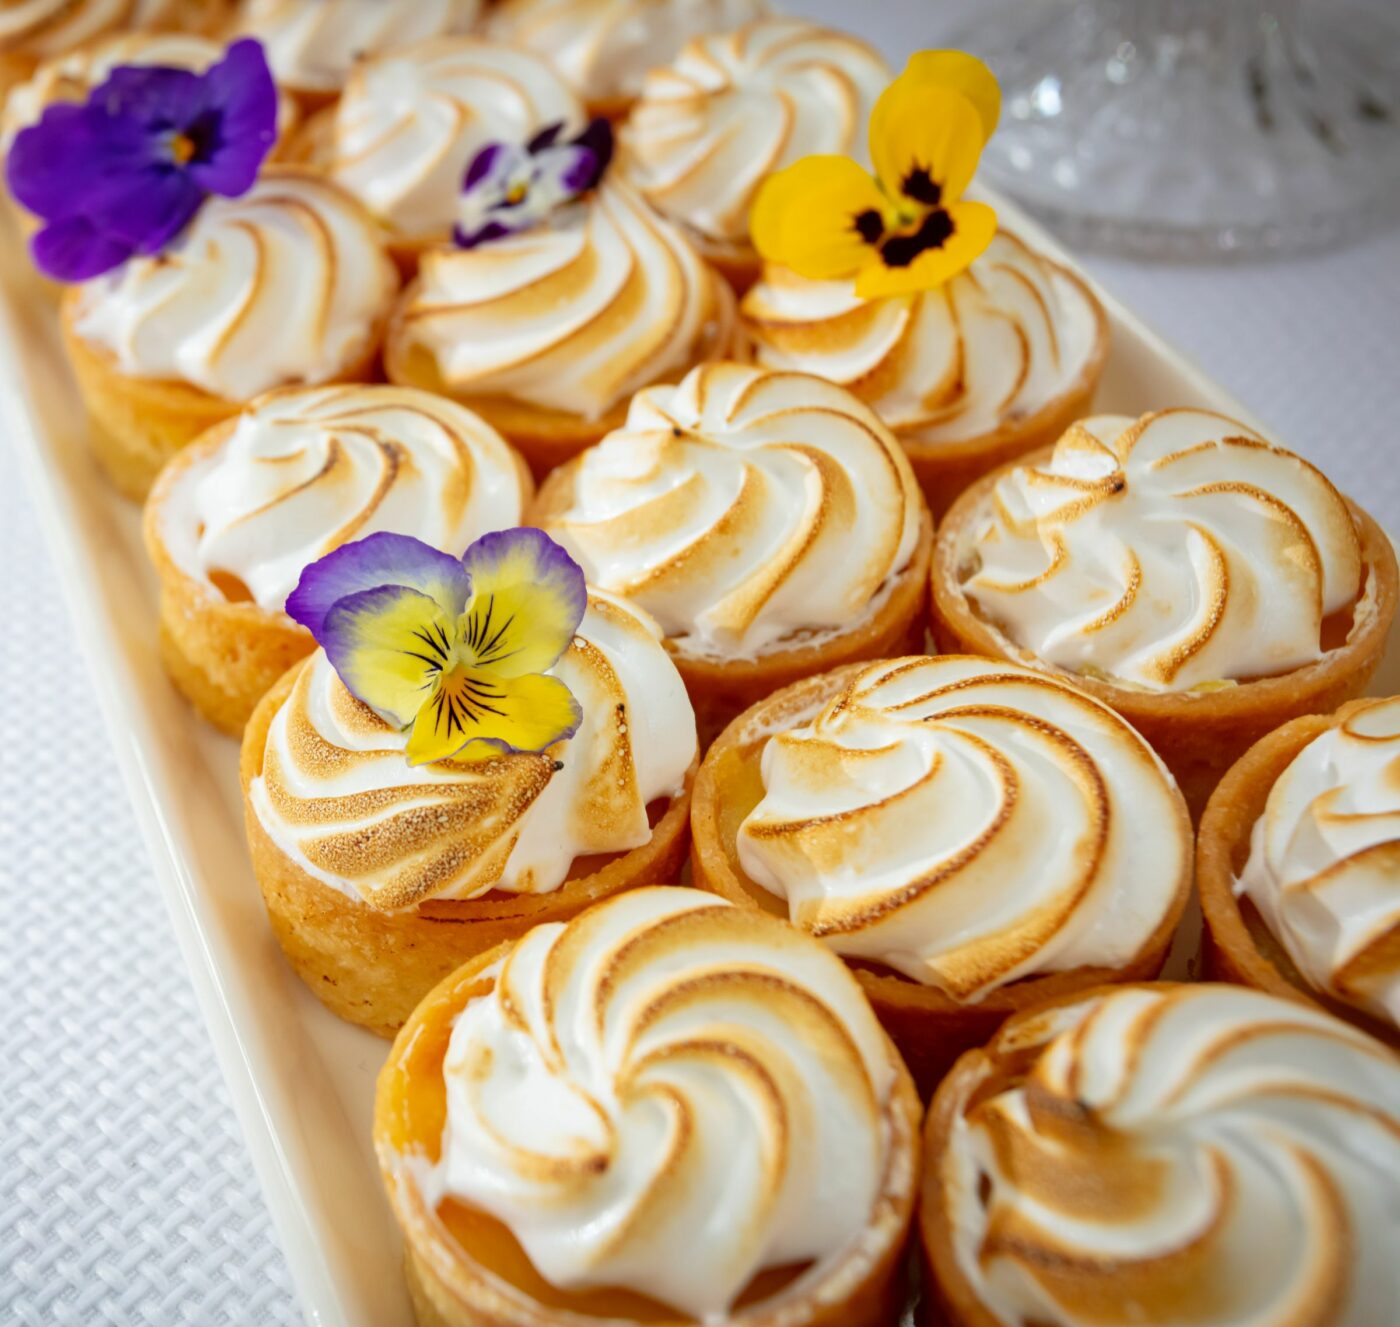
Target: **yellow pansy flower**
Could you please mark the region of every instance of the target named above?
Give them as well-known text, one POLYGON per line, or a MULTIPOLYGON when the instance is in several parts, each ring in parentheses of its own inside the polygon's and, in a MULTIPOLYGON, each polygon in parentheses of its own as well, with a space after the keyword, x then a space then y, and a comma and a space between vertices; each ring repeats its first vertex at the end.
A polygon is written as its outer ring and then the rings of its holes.
POLYGON ((997 125, 1001 94, 991 71, 975 57, 952 50, 915 53, 903 74, 881 95, 870 118, 869 141, 874 176, 848 156, 810 156, 769 177, 759 191, 751 218, 751 237, 761 257, 817 281, 854 278, 857 296, 869 299, 933 289, 965 269, 986 249, 996 231, 996 212, 985 204, 962 200, 985 144, 997 125))

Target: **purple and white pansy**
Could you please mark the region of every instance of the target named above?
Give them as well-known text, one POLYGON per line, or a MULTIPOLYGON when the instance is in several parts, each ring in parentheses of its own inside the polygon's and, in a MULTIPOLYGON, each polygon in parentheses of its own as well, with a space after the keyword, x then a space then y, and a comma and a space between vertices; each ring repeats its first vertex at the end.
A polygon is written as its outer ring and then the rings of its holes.
POLYGON ((470 163, 463 180, 453 238, 459 247, 470 248, 530 229, 547 219, 556 209, 574 201, 598 185, 612 158, 614 143, 611 124, 602 118, 593 120, 576 138, 560 141, 565 126, 560 121, 545 128, 524 146, 498 142, 483 147, 470 163))
POLYGON ((203 73, 162 66, 120 66, 80 104, 61 102, 48 107, 39 122, 18 133, 6 160, 6 178, 12 196, 43 223, 30 244, 36 266, 55 281, 80 282, 108 272, 134 256, 159 254, 179 236, 209 195, 240 196, 251 188, 277 137, 278 94, 260 42, 246 38, 231 45, 220 60, 203 73))

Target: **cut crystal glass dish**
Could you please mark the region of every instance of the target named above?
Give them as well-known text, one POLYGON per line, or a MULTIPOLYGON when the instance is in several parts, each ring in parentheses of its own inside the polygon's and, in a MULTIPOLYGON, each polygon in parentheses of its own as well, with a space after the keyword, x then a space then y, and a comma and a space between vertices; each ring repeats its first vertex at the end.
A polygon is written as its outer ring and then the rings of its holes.
POLYGON ((1334 0, 1046 0, 987 12, 953 41, 988 60, 1005 94, 1002 120, 982 159, 982 178, 1031 207, 1072 241, 1141 256, 1181 258, 1267 253, 1329 244, 1348 238, 1400 210, 1400 8, 1334 0))

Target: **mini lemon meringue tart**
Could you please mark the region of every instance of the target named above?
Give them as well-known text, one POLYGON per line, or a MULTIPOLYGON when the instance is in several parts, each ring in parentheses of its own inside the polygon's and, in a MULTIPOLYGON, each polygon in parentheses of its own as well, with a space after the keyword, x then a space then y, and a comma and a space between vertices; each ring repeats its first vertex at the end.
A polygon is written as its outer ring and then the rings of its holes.
POLYGON ((471 32, 480 17, 483 0, 241 0, 233 25, 234 34, 255 37, 263 43, 277 83, 295 95, 307 112, 323 108, 339 95, 359 60, 429 38, 471 32))
POLYGON ((149 257, 133 257, 113 273, 74 286, 63 295, 62 317, 66 348, 92 422, 91 444, 116 486, 128 496, 143 500, 165 461, 206 430, 234 416, 246 401, 282 385, 369 381, 375 375, 383 332, 399 283, 377 227, 356 200, 318 175, 289 167, 269 167, 242 197, 210 199, 172 249, 149 257))
POLYGON ((619 119, 642 90, 648 71, 673 59, 689 39, 709 33, 725 32, 762 17, 768 12, 767 0, 499 0, 488 13, 484 28, 491 37, 535 51, 553 64, 587 104, 592 113, 619 119))
POLYGON ((892 76, 882 57, 859 38, 795 19, 773 18, 692 40, 672 64, 652 71, 620 135, 623 170, 654 208, 685 228, 702 252, 742 292, 757 278, 761 264, 749 238, 749 216, 760 184, 767 175, 811 153, 845 153, 866 164, 866 127, 872 108, 892 76))
POLYGON ((631 605, 585 590, 578 569, 537 530, 512 530, 482 537, 460 561, 399 535, 381 534, 342 547, 306 570, 287 609, 326 647, 289 672, 263 697, 245 730, 241 766, 251 858, 275 934, 295 970, 333 1013, 390 1036, 430 987, 460 964, 541 922, 567 920, 587 904, 638 885, 673 880, 683 866, 697 745, 693 712, 654 623, 631 605))
POLYGON ((145 542, 160 583, 161 654, 172 679, 203 716, 225 731, 239 735, 258 700, 296 662, 314 650, 313 637, 283 611, 305 567, 338 546, 380 531, 415 535, 436 547, 460 551, 485 532, 518 525, 534 487, 522 460, 489 426, 454 402, 410 389, 375 384, 285 389, 266 395, 177 454, 160 474, 145 508, 145 542))
POLYGON ((68 54, 84 44, 128 30, 147 32, 190 32, 212 34, 227 18, 228 0, 23 0, 0 7, 0 97, 31 75, 41 63, 68 54))
POLYGON ((1353 700, 1332 716, 1310 715, 1295 719, 1256 743, 1225 776, 1211 798, 1201 822, 1197 858, 1198 885, 1208 933, 1207 961, 1212 975, 1280 995, 1302 994, 1395 1045, 1400 1045, 1400 698, 1353 700))
POLYGON ((336 106, 312 118, 289 150, 296 159, 318 167, 359 199, 388 231, 390 249, 406 275, 413 275, 423 249, 448 242, 457 218, 458 197, 465 172, 479 151, 493 141, 527 141, 554 125, 570 136, 582 128, 587 118, 576 96, 543 59, 519 48, 471 37, 440 37, 390 51, 356 65, 336 106))
POLYGON ((384 359, 390 380, 452 396, 484 416, 520 450, 538 478, 623 424, 631 395, 657 382, 675 382, 698 362, 726 356, 731 347, 735 326, 733 291, 676 226, 656 215, 628 184, 612 178, 521 233, 496 236, 477 247, 438 248, 422 254, 418 277, 405 291, 390 324, 384 359))
POLYGON ((844 668, 779 691, 738 718, 708 752, 698 776, 692 812, 694 884, 786 918, 847 959, 926 1095, 963 1051, 984 1042, 1008 1015, 1040 999, 1110 981, 1155 978, 1165 960, 1191 886, 1191 831, 1185 805, 1170 775, 1145 741, 1108 707, 1067 685, 1021 667, 964 656, 918 656, 844 668))
POLYGON ((1325 1012, 1235 986, 1150 984, 1105 989, 1036 1007, 1009 1021, 988 1047, 966 1054, 940 1088, 927 1118, 919 1226, 931 1293, 927 1320, 951 1327, 1305 1327, 1378 1327, 1393 1322, 1396 1302, 1395 1226, 1400 1204, 1400 1059, 1381 1043, 1325 1012))
POLYGON ((933 574, 935 635, 941 647, 1011 659, 1066 676, 1122 713, 1155 747, 1175 774, 1196 816, 1226 769, 1259 737, 1299 714, 1326 711, 1361 693, 1380 660, 1397 599, 1395 551, 1368 514, 1344 498, 1316 468, 1237 421, 1203 410, 1173 408, 1141 417, 1097 416, 1074 424, 1052 448, 985 478, 961 497, 940 527, 933 574))
POLYGON ((872 412, 840 387, 809 377, 720 362, 699 366, 677 386, 651 388, 634 397, 625 427, 548 476, 532 510, 531 522, 550 532, 582 565, 590 583, 638 603, 659 620, 695 706, 704 745, 737 714, 781 685, 850 662, 923 648, 927 589, 918 583, 932 547, 932 525, 901 448, 872 412))
POLYGON ((407 1281, 420 1327, 543 1327, 547 1324, 686 1327, 887 1327, 900 1313, 904 1251, 919 1174, 919 1104, 906 1070, 853 980, 832 954, 792 929, 693 890, 651 888, 600 903, 566 924, 545 924, 454 972, 425 999, 400 1034, 378 1080, 373 1135, 389 1200, 405 1236, 407 1281))
POLYGON ((813 373, 848 387, 876 410, 904 444, 935 518, 940 518, 961 489, 996 466, 1050 442, 1088 408, 1106 361, 1107 317, 1092 290, 1078 276, 999 228, 993 208, 964 196, 1000 113, 1000 90, 986 65, 961 51, 921 51, 878 99, 868 122, 870 172, 849 153, 805 155, 761 182, 751 215, 751 236, 765 268, 741 303, 741 325, 757 362, 771 368, 813 373))

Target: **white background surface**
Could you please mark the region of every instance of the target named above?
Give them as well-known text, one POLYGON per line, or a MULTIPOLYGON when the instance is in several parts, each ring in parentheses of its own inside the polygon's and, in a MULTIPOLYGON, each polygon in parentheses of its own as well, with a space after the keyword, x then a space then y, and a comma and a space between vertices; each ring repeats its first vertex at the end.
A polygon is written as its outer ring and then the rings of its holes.
MULTIPOLYGON (((153 883, 51 570, 4 439, 0 452, 0 963, 0 1321, 22 1324, 291 1324, 300 1313, 153 883)), ((1164 267, 1086 258, 1089 270, 1274 428, 1281 440, 1313 459, 1393 530, 1400 528, 1400 461, 1394 395, 1400 387, 1400 231, 1334 254, 1252 267, 1164 267)), ((974 6, 919 0, 811 0, 786 5, 853 26, 859 14, 895 60, 913 46, 930 44, 974 6)))

